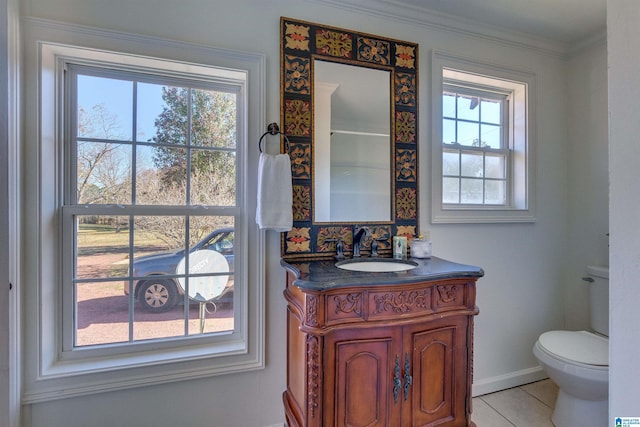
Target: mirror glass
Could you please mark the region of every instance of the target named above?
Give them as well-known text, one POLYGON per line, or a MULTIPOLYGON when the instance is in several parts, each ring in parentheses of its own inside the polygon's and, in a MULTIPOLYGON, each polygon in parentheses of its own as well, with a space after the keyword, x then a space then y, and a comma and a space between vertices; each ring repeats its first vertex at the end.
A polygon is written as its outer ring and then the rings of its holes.
POLYGON ((391 75, 389 70, 367 68, 315 59, 314 64, 314 145, 313 149, 314 167, 313 171, 314 187, 314 222, 352 222, 391 221, 391 154, 390 125, 391 103, 390 95, 391 75))

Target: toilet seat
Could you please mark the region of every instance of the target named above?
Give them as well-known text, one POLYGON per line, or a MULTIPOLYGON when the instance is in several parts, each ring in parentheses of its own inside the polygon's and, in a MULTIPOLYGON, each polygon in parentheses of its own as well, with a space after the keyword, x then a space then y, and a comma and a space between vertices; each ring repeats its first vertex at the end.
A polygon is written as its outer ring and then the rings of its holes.
POLYGON ((609 363, 608 350, 608 339, 587 331, 549 331, 544 333, 540 336, 538 341, 542 348, 552 355, 571 363, 575 363, 597 367, 608 367, 609 363))

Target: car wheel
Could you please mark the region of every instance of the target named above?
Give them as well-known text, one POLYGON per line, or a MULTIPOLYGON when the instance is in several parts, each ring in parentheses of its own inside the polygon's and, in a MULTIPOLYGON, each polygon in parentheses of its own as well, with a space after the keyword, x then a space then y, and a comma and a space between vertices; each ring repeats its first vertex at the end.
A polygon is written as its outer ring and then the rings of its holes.
POLYGON ((158 313, 168 311, 176 305, 177 295, 177 291, 174 283, 170 280, 150 279, 142 283, 139 288, 137 298, 142 307, 149 311, 158 313))

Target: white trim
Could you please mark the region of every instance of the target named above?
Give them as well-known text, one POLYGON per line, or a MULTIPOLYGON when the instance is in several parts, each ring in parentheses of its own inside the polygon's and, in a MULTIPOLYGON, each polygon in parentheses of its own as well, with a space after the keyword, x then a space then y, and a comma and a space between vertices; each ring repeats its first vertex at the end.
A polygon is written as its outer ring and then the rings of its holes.
POLYGON ((536 153, 536 76, 532 73, 486 62, 456 56, 443 52, 433 50, 432 55, 432 76, 431 80, 432 100, 432 116, 430 141, 431 155, 431 167, 430 176, 422 178, 431 180, 431 223, 515 223, 536 221, 536 169, 535 165, 536 153), (517 138, 519 134, 514 134, 514 140, 525 154, 524 165, 516 169, 512 163, 510 180, 523 190, 512 196, 511 206, 464 206, 444 207, 442 201, 442 108, 443 72, 444 68, 461 71, 479 76, 489 76, 503 80, 505 85, 516 81, 520 86, 527 85, 527 96, 522 95, 524 105, 518 111, 522 110, 521 124, 524 128, 526 141, 522 141, 517 138), (513 199, 517 196, 518 200, 513 199))
POLYGON ((399 21, 478 40, 479 39, 518 49, 526 49, 557 58, 565 58, 572 47, 568 44, 515 31, 498 28, 445 13, 428 10, 428 5, 421 7, 408 5, 399 0, 306 0, 340 8, 399 21))
POLYGON ((548 376, 540 366, 529 368, 485 379, 478 381, 474 381, 472 388, 472 396, 475 397, 515 387, 546 379, 548 376))
MULTIPOLYGON (((25 83, 25 109, 33 121, 26 127, 24 155, 34 172, 25 176, 25 189, 31 190, 23 196, 23 211, 32 213, 24 217, 24 234, 25 250, 32 255, 22 263, 25 282, 32 284, 25 288, 25 300, 33 303, 25 320, 25 379, 23 403, 31 403, 90 394, 264 368, 265 298, 265 261, 264 235, 251 220, 256 204, 254 174, 258 160, 258 150, 250 144, 260 138, 265 114, 266 58, 261 54, 236 52, 155 38, 105 31, 41 20, 25 19, 25 68, 28 72, 25 83), (103 357, 81 361, 60 359, 59 326, 51 319, 59 319, 58 309, 60 298, 55 286, 39 286, 55 280, 42 272, 58 270, 58 261, 43 255, 51 252, 47 239, 55 227, 50 218, 55 214, 48 207, 61 198, 54 183, 41 180, 42 166, 59 167, 55 160, 54 139, 58 131, 57 123, 52 118, 40 115, 40 105, 55 98, 54 85, 40 86, 41 60, 47 60, 51 71, 52 51, 57 55, 67 55, 77 48, 86 48, 98 55, 108 55, 112 52, 121 52, 131 58, 164 58, 183 68, 187 66, 196 72, 197 64, 209 65, 247 74, 247 94, 249 101, 244 104, 246 123, 242 132, 248 142, 243 163, 238 165, 239 173, 243 173, 247 182, 237 196, 246 212, 236 226, 245 229, 245 240, 238 245, 247 264, 246 312, 251 314, 240 318, 238 329, 244 334, 233 342, 222 343, 226 348, 224 356, 210 357, 211 347, 200 343, 168 350, 148 349, 143 353, 103 357), (40 46, 50 50, 48 57, 40 57, 40 46), (163 353, 161 361, 155 359, 163 353)), ((44 75, 51 82, 54 77, 44 75)))
MULTIPOLYGON (((9 387, 6 391, 8 412, 6 416, 7 427, 17 427, 22 425, 21 416, 22 360, 20 342, 22 328, 21 317, 21 306, 22 284, 20 270, 20 262, 21 246, 18 232, 21 228, 20 214, 21 174, 21 105, 20 98, 21 94, 20 31, 19 0, 7 0, 3 5, 6 9, 6 32, 3 37, 7 37, 6 41, 7 53, 6 61, 7 91, 6 107, 7 131, 7 150, 6 164, 2 165, 7 167, 7 196, 6 213, 8 217, 7 244, 3 249, 8 249, 8 278, 13 286, 13 290, 9 292, 8 307, 8 349, 9 387)), ((4 398, 6 394, 0 393, 4 398)), ((6 344, 2 342, 0 346, 6 344)))

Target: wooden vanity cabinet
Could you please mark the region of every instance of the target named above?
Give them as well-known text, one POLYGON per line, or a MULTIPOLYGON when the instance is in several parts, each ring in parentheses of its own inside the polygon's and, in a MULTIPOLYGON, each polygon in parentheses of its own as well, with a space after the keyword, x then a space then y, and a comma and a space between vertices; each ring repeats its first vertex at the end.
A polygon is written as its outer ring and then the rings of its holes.
POLYGON ((288 302, 287 323, 287 388, 283 396, 288 427, 363 427, 474 426, 470 419, 471 406, 473 316, 478 313, 475 303, 475 277, 451 278, 407 284, 362 285, 326 290, 302 289, 294 284, 296 276, 288 271, 285 295, 288 302))

